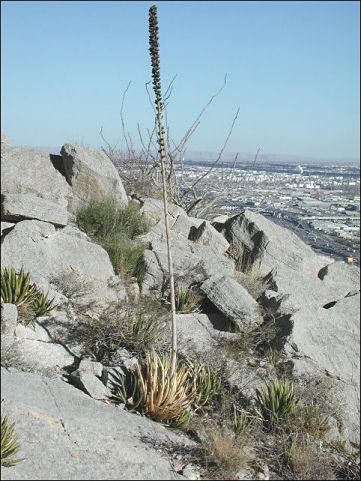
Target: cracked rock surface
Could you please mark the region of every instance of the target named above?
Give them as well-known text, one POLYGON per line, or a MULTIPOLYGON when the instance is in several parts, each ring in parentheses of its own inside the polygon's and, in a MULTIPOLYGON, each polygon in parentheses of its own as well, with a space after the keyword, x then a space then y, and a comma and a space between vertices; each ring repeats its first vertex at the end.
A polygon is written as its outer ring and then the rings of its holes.
POLYGON ((146 418, 129 413, 115 406, 94 400, 79 390, 59 379, 49 379, 33 373, 20 372, 13 369, 8 370, 1 368, 2 410, 12 419, 16 419, 16 429, 21 447, 19 456, 25 460, 11 468, 1 468, 1 479, 16 480, 49 479, 53 480, 70 479, 78 480, 85 479, 135 479, 183 479, 173 471, 169 459, 156 447, 165 442, 169 445, 182 445, 191 443, 184 437, 174 433, 146 418))

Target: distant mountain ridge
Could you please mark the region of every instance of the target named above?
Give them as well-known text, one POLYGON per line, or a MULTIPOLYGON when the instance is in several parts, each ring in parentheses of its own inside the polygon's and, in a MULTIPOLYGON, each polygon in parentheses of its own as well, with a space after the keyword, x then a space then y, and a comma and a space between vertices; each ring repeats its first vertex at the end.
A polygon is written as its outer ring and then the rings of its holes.
MULTIPOLYGON (((301 164, 311 164, 316 165, 320 164, 327 165, 346 165, 360 167, 360 159, 350 158, 334 158, 328 159, 316 157, 309 157, 301 155, 288 154, 266 153, 261 152, 256 159, 258 164, 263 162, 268 163, 301 164)), ((185 161, 207 161, 211 162, 216 160, 220 152, 212 151, 190 151, 186 153, 185 161)), ((238 162, 245 163, 251 163, 255 160, 256 153, 243 153, 238 153, 238 162)), ((45 146, 27 146, 27 147, 49 153, 59 154, 61 146, 57 147, 45 146)), ((222 156, 222 161, 234 161, 237 152, 224 152, 222 156)), ((91 147, 94 148, 101 148, 99 147, 91 147)))
MULTIPOLYGON (((308 157, 300 155, 276 154, 260 153, 257 159, 257 163, 262 162, 272 163, 309 164, 326 164, 335 165, 335 164, 359 166, 360 164, 360 159, 344 158, 337 158, 327 159, 315 157, 308 157)), ((212 152, 188 151, 185 157, 186 161, 192 160, 195 161, 212 161, 217 160, 218 152, 212 152)), ((253 162, 255 158, 256 154, 244 153, 238 153, 238 162, 253 162)), ((222 160, 227 161, 233 161, 237 153, 233 152, 225 152, 222 157, 222 160)))

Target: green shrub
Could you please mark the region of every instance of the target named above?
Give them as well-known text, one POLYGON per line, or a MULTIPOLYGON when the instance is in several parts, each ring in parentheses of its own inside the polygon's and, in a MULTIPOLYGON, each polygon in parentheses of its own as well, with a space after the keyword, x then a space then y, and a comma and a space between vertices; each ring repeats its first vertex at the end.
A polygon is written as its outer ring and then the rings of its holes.
POLYGON ((148 221, 140 214, 138 206, 131 201, 125 208, 121 209, 117 206, 116 201, 110 199, 106 199, 102 201, 93 201, 87 206, 80 209, 77 214, 77 219, 79 227, 91 237, 100 242, 112 239, 120 234, 133 240, 137 235, 145 234, 149 228, 148 221))
POLYGON ((13 466, 22 460, 12 457, 19 451, 20 447, 17 441, 14 423, 10 423, 6 415, 2 415, 1 418, 1 466, 8 467, 13 466))
POLYGON ((120 209, 114 200, 110 199, 106 199, 102 201, 93 202, 78 211, 77 220, 79 227, 104 248, 107 252, 113 265, 116 274, 127 275, 133 276, 137 274, 136 269, 141 258, 145 248, 145 244, 131 242, 137 236, 145 233, 149 230, 149 225, 146 219, 140 214, 138 206, 131 201, 125 208, 120 209))
POLYGON ((138 263, 139 263, 145 249, 145 245, 135 243, 125 236, 120 235, 114 236, 112 238, 104 241, 102 245, 107 252, 114 268, 115 273, 118 275, 125 275, 136 276, 138 263))
POLYGON ((265 388, 262 391, 256 390, 257 399, 263 417, 267 422, 276 423, 286 420, 294 410, 298 402, 295 398, 293 384, 285 380, 276 379, 266 384, 265 388))

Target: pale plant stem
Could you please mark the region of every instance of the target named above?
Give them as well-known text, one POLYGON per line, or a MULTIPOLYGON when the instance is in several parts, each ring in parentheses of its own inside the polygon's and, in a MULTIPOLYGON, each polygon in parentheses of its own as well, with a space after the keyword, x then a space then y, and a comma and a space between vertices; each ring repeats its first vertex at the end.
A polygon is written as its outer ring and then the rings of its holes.
POLYGON ((177 348, 176 316, 175 294, 173 264, 171 250, 171 238, 169 224, 167 184, 165 168, 165 164, 167 160, 164 148, 164 141, 162 127, 162 121, 161 104, 159 100, 156 103, 158 131, 158 136, 160 151, 160 158, 162 177, 163 201, 165 226, 167 249, 169 274, 170 290, 171 312, 171 329, 172 333, 171 354, 171 376, 175 375, 176 368, 177 348))

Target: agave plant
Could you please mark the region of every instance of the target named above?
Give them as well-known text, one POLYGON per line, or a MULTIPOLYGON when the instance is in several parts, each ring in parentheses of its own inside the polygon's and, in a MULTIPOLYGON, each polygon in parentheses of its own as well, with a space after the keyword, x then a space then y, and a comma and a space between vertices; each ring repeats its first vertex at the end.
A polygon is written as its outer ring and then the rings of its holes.
POLYGON ((251 423, 251 419, 250 415, 246 411, 238 409, 233 404, 233 408, 231 420, 232 426, 236 434, 238 435, 244 431, 250 424, 251 423))
POLYGON ((31 304, 34 310, 36 317, 42 316, 46 314, 53 309, 56 305, 54 301, 55 298, 51 299, 48 299, 48 294, 44 294, 43 292, 39 291, 38 290, 31 304))
POLYGON ((5 415, 1 417, 1 466, 8 467, 13 466, 18 463, 22 459, 15 459, 13 456, 17 453, 20 448, 16 438, 14 423, 10 423, 7 416, 5 415))
POLYGON ((130 313, 127 328, 124 329, 124 343, 128 349, 133 349, 137 351, 143 351, 151 346, 161 334, 164 327, 164 322, 160 319, 154 316, 150 315, 147 316, 145 312, 139 309, 135 314, 130 313))
POLYGON ((216 395, 221 393, 221 379, 217 370, 203 363, 194 364, 187 360, 186 363, 192 371, 193 379, 195 385, 196 393, 194 402, 194 406, 196 411, 201 408, 212 403, 216 395))
POLYGON ((191 290, 180 287, 177 287, 175 293, 176 312, 181 313, 190 313, 199 311, 201 297, 198 294, 191 290))
POLYGON ((192 380, 192 371, 185 365, 178 365, 174 374, 172 372, 171 358, 167 356, 160 357, 155 351, 146 354, 146 358, 142 365, 136 364, 136 372, 138 384, 137 401, 143 412, 154 420, 164 422, 172 421, 178 419, 191 405, 195 398, 195 386, 192 380))
POLYGON ((276 422, 287 419, 291 413, 292 413, 298 402, 295 397, 293 384, 285 380, 276 379, 266 384, 265 388, 261 391, 256 389, 257 400, 264 419, 270 422, 276 422))
POLYGON ((2 302, 15 304, 22 307, 29 306, 34 312, 36 317, 41 316, 45 314, 55 307, 54 298, 50 300, 48 298, 48 294, 45 294, 34 285, 30 283, 30 272, 25 273, 22 267, 18 274, 12 266, 11 268, 4 268, 1 273, 1 298, 2 302))
POLYGON ((1 300, 5 303, 11 303, 19 306, 25 303, 31 304, 36 296, 37 292, 36 286, 30 283, 30 274, 24 272, 23 267, 18 274, 13 267, 9 268, 4 268, 1 272, 1 300))
POLYGON ((115 400, 124 404, 127 409, 132 410, 136 410, 142 401, 142 397, 139 393, 138 388, 138 383, 137 376, 131 371, 127 371, 125 374, 113 375, 114 379, 113 384, 115 387, 113 396, 115 400))
POLYGON ((181 429, 186 429, 189 425, 190 421, 192 417, 192 411, 189 407, 180 414, 178 418, 177 418, 171 423, 171 427, 181 429))

